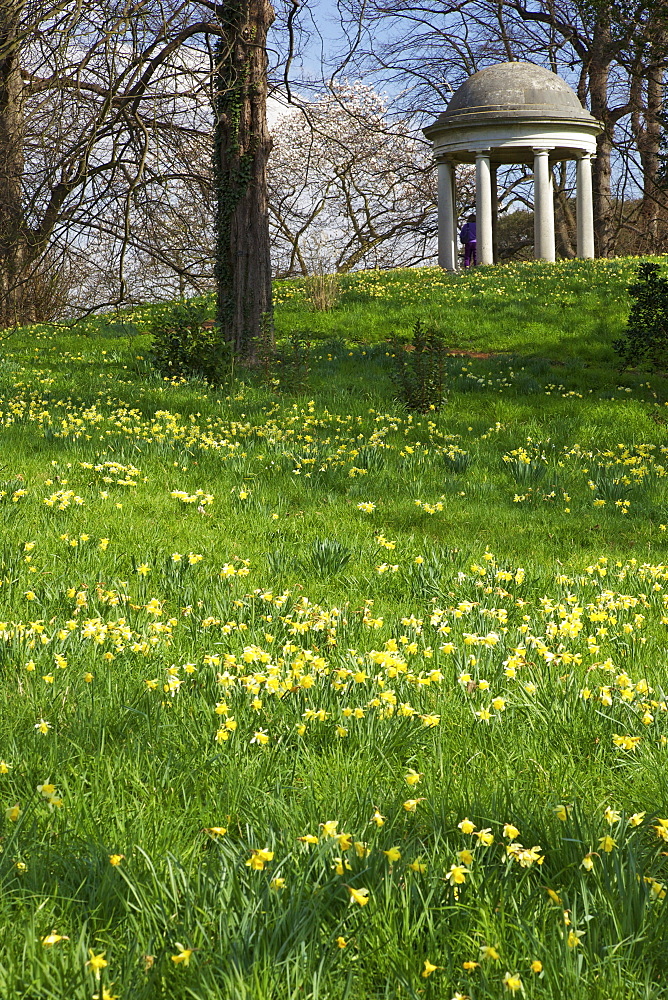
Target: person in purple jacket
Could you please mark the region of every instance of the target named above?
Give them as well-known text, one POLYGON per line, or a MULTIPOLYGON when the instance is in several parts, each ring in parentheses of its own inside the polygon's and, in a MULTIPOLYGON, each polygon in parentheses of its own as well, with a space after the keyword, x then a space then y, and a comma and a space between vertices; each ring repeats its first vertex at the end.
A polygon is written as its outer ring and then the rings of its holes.
POLYGON ((460 231, 460 240, 464 247, 464 258, 463 265, 465 268, 477 264, 476 255, 476 215, 470 215, 460 231))

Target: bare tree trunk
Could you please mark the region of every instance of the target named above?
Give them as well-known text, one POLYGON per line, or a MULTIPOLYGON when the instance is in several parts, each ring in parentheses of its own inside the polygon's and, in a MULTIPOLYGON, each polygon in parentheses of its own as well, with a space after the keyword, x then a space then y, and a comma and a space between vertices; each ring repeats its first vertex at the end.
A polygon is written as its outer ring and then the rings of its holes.
POLYGON ((218 291, 217 314, 222 331, 235 352, 252 360, 256 353, 258 337, 272 337, 271 272, 267 185, 267 162, 272 147, 266 119, 267 79, 266 35, 275 13, 268 0, 226 0, 221 15, 223 34, 218 49, 218 65, 216 71, 216 103, 215 160, 217 195, 217 247, 215 271, 218 291))
POLYGON ((647 69, 647 93, 644 111, 644 125, 640 124, 640 107, 632 112, 632 122, 642 167, 643 193, 640 214, 640 221, 643 232, 642 241, 642 249, 647 252, 656 250, 661 203, 666 201, 666 195, 657 184, 660 162, 661 130, 661 116, 665 83, 665 58, 668 47, 668 31, 661 31, 651 49, 650 56, 650 63, 647 69))
POLYGON ((0 328, 20 323, 33 321, 34 317, 29 296, 24 293, 24 268, 29 266, 24 225, 22 180, 24 172, 22 86, 18 26, 21 4, 1 0, 0 5, 0 328))
POLYGON ((592 166, 594 217, 594 226, 597 256, 606 257, 612 252, 611 156, 613 147, 614 121, 610 119, 608 90, 610 67, 610 29, 606 14, 602 13, 598 16, 593 42, 590 53, 589 74, 589 81, 591 112, 603 125, 603 132, 597 137, 597 150, 592 166))

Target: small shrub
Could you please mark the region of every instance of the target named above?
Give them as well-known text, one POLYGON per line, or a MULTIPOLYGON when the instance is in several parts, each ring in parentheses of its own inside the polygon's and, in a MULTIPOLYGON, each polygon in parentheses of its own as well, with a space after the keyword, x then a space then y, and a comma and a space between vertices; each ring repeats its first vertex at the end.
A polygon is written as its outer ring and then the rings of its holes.
POLYGON ((668 365, 668 279, 659 276, 659 264, 644 262, 637 269, 635 283, 628 286, 628 294, 635 300, 631 308, 624 337, 613 343, 613 348, 620 357, 620 370, 624 370, 632 366, 648 365, 652 370, 665 369, 668 365))
POLYGON ((305 293, 310 310, 316 312, 327 312, 332 310, 338 302, 340 293, 339 284, 339 278, 337 274, 327 274, 319 271, 305 278, 305 293))
POLYGON ((154 366, 165 376, 190 378, 196 377, 213 384, 219 384, 225 381, 230 371, 230 350, 219 330, 209 319, 207 305, 190 302, 177 302, 165 311, 161 317, 155 321, 151 328, 153 336, 150 358, 154 366))
POLYGON ((398 342, 394 342, 394 365, 392 373, 392 379, 398 391, 400 400, 411 410, 419 412, 438 411, 446 401, 445 382, 447 349, 443 335, 432 328, 425 328, 420 320, 417 320, 412 330, 412 342, 408 345, 398 342))

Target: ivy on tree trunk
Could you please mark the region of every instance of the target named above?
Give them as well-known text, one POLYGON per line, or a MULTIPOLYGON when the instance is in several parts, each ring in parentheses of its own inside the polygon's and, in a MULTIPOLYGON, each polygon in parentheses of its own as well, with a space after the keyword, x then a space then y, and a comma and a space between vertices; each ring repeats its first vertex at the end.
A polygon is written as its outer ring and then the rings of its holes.
POLYGON ((273 333, 267 178, 267 162, 272 147, 266 119, 267 77, 266 35, 274 17, 274 10, 268 0, 227 0, 218 8, 223 33, 218 44, 215 82, 216 110, 214 164, 217 195, 216 238, 217 319, 224 336, 236 354, 252 360, 256 354, 259 340, 271 338, 273 333))
POLYGON ((19 323, 33 321, 34 314, 30 297, 26 290, 24 272, 32 262, 24 223, 22 205, 23 201, 22 180, 24 167, 22 89, 18 25, 21 3, 3 3, 0 12, 0 327, 7 327, 19 323))

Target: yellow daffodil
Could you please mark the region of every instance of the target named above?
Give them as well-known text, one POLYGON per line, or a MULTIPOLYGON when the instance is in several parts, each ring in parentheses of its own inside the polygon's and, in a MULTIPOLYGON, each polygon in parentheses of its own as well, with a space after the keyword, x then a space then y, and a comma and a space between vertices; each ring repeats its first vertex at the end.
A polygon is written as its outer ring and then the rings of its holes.
POLYGON ((668 843, 668 820, 658 819, 657 824, 653 826, 657 837, 668 843))
POLYGON ((182 964, 185 968, 189 965, 191 957, 193 953, 193 949, 188 949, 178 942, 175 942, 175 946, 178 950, 177 954, 171 956, 171 961, 176 964, 182 964))
POLYGON ((619 823, 621 816, 620 812, 617 811, 608 806, 605 810, 604 817, 610 826, 619 823))
POLYGON ((567 940, 568 947, 572 950, 581 944, 581 937, 586 933, 583 931, 576 931, 571 929, 568 933, 567 940))
POLYGON ((424 966, 421 975, 424 979, 428 977, 435 971, 440 968, 429 961, 430 960, 424 959, 424 966))
POLYGON ((470 870, 463 865, 451 864, 449 872, 446 873, 446 877, 451 885, 458 885, 466 883, 466 875, 470 874, 470 870))
POLYGON ((364 888, 356 889, 348 886, 348 891, 352 900, 361 906, 365 906, 369 901, 369 892, 368 888, 364 888))
POLYGON ((523 989, 521 978, 517 973, 512 974, 507 971, 503 979, 503 984, 510 993, 514 994, 523 989))
POLYGON ((52 947, 56 944, 63 940, 69 940, 69 937, 65 935, 61 935, 55 932, 52 932, 41 939, 42 945, 47 948, 52 947))
POLYGON ((102 969, 106 968, 108 964, 104 957, 106 953, 106 951, 96 955, 92 948, 88 948, 89 955, 89 959, 86 964, 99 980, 102 969))
POLYGON ((467 834, 473 834, 475 831, 475 826, 466 816, 463 820, 458 823, 458 827, 462 833, 467 834))
POLYGON ((244 863, 253 870, 264 870, 266 863, 273 860, 274 856, 274 852, 267 849, 251 849, 251 857, 244 863))
POLYGON ((479 843, 485 846, 491 846, 494 842, 494 837, 492 833, 490 827, 482 830, 477 831, 473 834, 478 838, 479 843))

